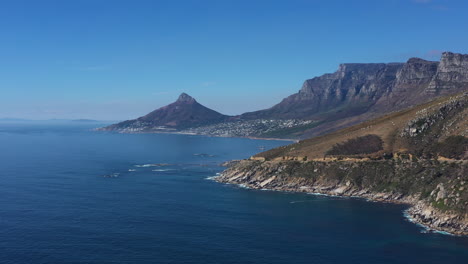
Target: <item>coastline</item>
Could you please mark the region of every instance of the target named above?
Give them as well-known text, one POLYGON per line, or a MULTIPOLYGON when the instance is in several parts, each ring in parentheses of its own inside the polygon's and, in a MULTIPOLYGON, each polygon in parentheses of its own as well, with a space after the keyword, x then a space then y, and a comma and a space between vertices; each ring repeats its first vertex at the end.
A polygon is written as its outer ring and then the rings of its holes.
POLYGON ((414 214, 411 213, 411 209, 413 208, 413 204, 411 202, 397 199, 389 199, 375 198, 371 196, 365 195, 340 195, 334 194, 327 192, 312 192, 293 190, 278 188, 259 188, 255 186, 251 185, 247 183, 234 183, 226 182, 220 179, 221 175, 209 178, 213 180, 219 183, 236 185, 240 187, 248 189, 263 190, 283 192, 294 193, 306 193, 312 195, 342 198, 348 198, 363 199, 370 202, 390 203, 397 204, 402 204, 410 206, 410 207, 402 211, 402 215, 410 222, 419 226, 428 232, 432 232, 446 235, 455 236, 468 236, 468 233, 455 231, 456 230, 443 230, 436 227, 431 226, 424 222, 417 219, 414 214))
MULTIPOLYGON (((363 199, 370 201, 400 204, 404 204, 410 207, 403 212, 404 217, 409 221, 422 227, 428 231, 449 235, 462 236, 468 236, 468 223, 466 218, 460 222, 459 216, 439 211, 428 203, 423 201, 416 195, 404 195, 393 192, 376 192, 372 190, 360 188, 357 189, 347 183, 343 185, 343 183, 332 186, 325 184, 299 186, 283 180, 280 185, 275 177, 267 174, 263 175, 264 179, 245 179, 241 182, 241 177, 234 175, 228 169, 219 175, 213 177, 212 180, 222 183, 233 184, 246 188, 253 189, 288 192, 293 192, 308 193, 314 195, 323 195, 335 197, 347 197, 363 199), (462 229, 457 228, 452 226, 462 226, 462 229)), ((291 139, 229 136, 217 136, 200 134, 185 132, 159 131, 125 132, 94 129, 95 131, 120 133, 125 134, 172 134, 211 137, 242 138, 257 140, 272 140, 296 142, 299 140, 291 139)), ((230 167, 237 165, 240 161, 236 161, 225 167, 230 167)))
POLYGON ((91 130, 97 132, 107 132, 123 134, 168 134, 183 135, 202 136, 206 137, 227 138, 243 138, 255 140, 263 140, 284 141, 291 142, 295 143, 299 141, 299 139, 277 138, 266 138, 250 136, 221 136, 211 135, 192 133, 188 132, 184 132, 158 131, 146 131, 130 132, 126 132, 115 130, 105 130, 101 128, 95 128, 91 130))
POLYGON ((253 170, 249 171, 239 169, 234 166, 229 168, 212 179, 215 181, 221 183, 238 185, 244 188, 285 192, 300 193, 306 193, 314 195, 324 195, 334 197, 346 197, 364 199, 368 201, 409 205, 403 212, 404 217, 409 221, 422 227, 427 231, 456 236, 468 236, 468 222, 459 215, 449 212, 443 212, 435 208, 429 203, 421 199, 418 194, 410 195, 406 195, 396 192, 377 192, 369 189, 356 187, 348 181, 343 184, 336 182, 332 184, 321 182, 312 182, 308 179, 292 176, 286 178, 270 173, 261 172, 253 170))

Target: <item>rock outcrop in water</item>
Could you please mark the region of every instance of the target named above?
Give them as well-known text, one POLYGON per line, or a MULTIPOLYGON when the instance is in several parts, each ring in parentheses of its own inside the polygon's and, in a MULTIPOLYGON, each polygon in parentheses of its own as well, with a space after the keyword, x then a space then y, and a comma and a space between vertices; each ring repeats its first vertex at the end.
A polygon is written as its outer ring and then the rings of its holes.
POLYGON ((411 204, 407 212, 410 218, 431 228, 458 234, 468 235, 468 93, 462 93, 454 96, 445 97, 410 109, 395 113, 326 135, 310 139, 257 154, 249 159, 236 163, 221 174, 217 179, 221 182, 239 184, 253 188, 318 193, 342 196, 355 196, 375 200, 411 204), (366 140, 374 143, 367 146, 366 140))

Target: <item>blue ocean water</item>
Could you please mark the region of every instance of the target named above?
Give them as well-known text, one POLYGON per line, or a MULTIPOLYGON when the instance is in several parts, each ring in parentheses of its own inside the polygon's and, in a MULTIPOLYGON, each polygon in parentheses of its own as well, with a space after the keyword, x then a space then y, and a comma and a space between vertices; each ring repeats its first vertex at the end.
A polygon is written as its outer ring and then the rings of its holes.
POLYGON ((75 124, 10 123, 0 125, 0 263, 61 263, 317 263, 468 263, 468 238, 423 232, 422 228, 407 221, 402 214, 406 206, 368 202, 360 199, 340 198, 244 189, 236 186, 217 183, 206 178, 223 170, 219 163, 227 160, 245 158, 259 151, 260 145, 270 149, 288 142, 162 134, 117 134, 92 132, 88 130, 97 124, 75 124))

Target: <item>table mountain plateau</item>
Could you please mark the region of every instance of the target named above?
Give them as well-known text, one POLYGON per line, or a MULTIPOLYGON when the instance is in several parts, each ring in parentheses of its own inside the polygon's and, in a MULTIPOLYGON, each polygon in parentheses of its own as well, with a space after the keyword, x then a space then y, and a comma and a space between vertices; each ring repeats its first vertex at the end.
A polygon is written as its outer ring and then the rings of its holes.
POLYGON ((241 119, 276 118, 274 119, 289 118, 314 120, 321 121, 318 125, 303 132, 299 137, 304 138, 319 135, 358 123, 383 114, 413 106, 443 95, 453 94, 468 89, 468 55, 443 52, 440 62, 427 61, 419 58, 411 58, 405 63, 353 63, 341 64, 336 72, 311 79, 305 81, 300 91, 286 98, 281 102, 271 108, 241 115, 241 119))

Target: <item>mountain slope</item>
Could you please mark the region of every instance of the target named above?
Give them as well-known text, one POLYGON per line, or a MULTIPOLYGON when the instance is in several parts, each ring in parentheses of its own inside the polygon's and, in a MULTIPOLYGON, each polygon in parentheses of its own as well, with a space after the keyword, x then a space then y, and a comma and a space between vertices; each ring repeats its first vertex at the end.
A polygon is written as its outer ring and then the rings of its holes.
POLYGON ((240 184, 253 188, 328 194, 342 196, 362 197, 373 200, 406 203, 412 206, 407 212, 411 219, 432 228, 458 234, 468 235, 468 93, 462 93, 458 95, 440 98, 428 103, 379 118, 325 135, 301 141, 297 143, 263 152, 230 167, 216 179, 221 182, 240 184))
POLYGON ((243 114, 242 118, 248 119, 253 118, 297 118, 310 119, 322 115, 330 116, 332 113, 336 113, 341 109, 355 109, 351 114, 365 112, 390 87, 395 78, 396 73, 403 65, 403 63, 386 64, 382 63, 368 64, 341 64, 336 72, 331 74, 327 74, 311 79, 305 81, 299 92, 288 97, 278 104, 269 109, 243 114))
POLYGON ((124 121, 101 129, 109 131, 114 130, 128 132, 135 132, 139 131, 143 132, 148 131, 148 132, 158 130, 177 130, 186 128, 219 123, 227 120, 230 116, 223 115, 200 104, 196 100, 185 93, 182 93, 176 102, 160 108, 146 115, 133 120, 124 121))
POLYGON ((396 111, 419 104, 440 96, 457 93, 468 89, 468 55, 444 52, 439 63, 411 57, 406 63, 376 63, 372 64, 362 63, 341 64, 339 68, 335 73, 327 74, 305 81, 300 91, 286 98, 281 102, 271 108, 241 115, 240 119, 286 119, 290 118, 314 120, 321 122, 321 124, 305 131, 301 137, 305 138, 322 134, 365 121, 389 112, 396 111))
POLYGON ((432 152, 431 147, 451 136, 468 136, 468 93, 463 93, 455 96, 443 97, 435 100, 403 111, 397 112, 328 134, 300 141, 297 143, 257 154, 256 157, 263 157, 269 160, 278 159, 289 159, 284 157, 308 157, 308 159, 322 159, 327 157, 338 156, 342 157, 351 156, 360 158, 364 157, 375 158, 391 153, 402 153, 424 158, 431 158, 437 154, 432 152), (349 141, 367 135, 374 135, 380 138, 383 142, 382 148, 377 152, 336 155, 328 154, 337 143, 344 144, 349 141))

